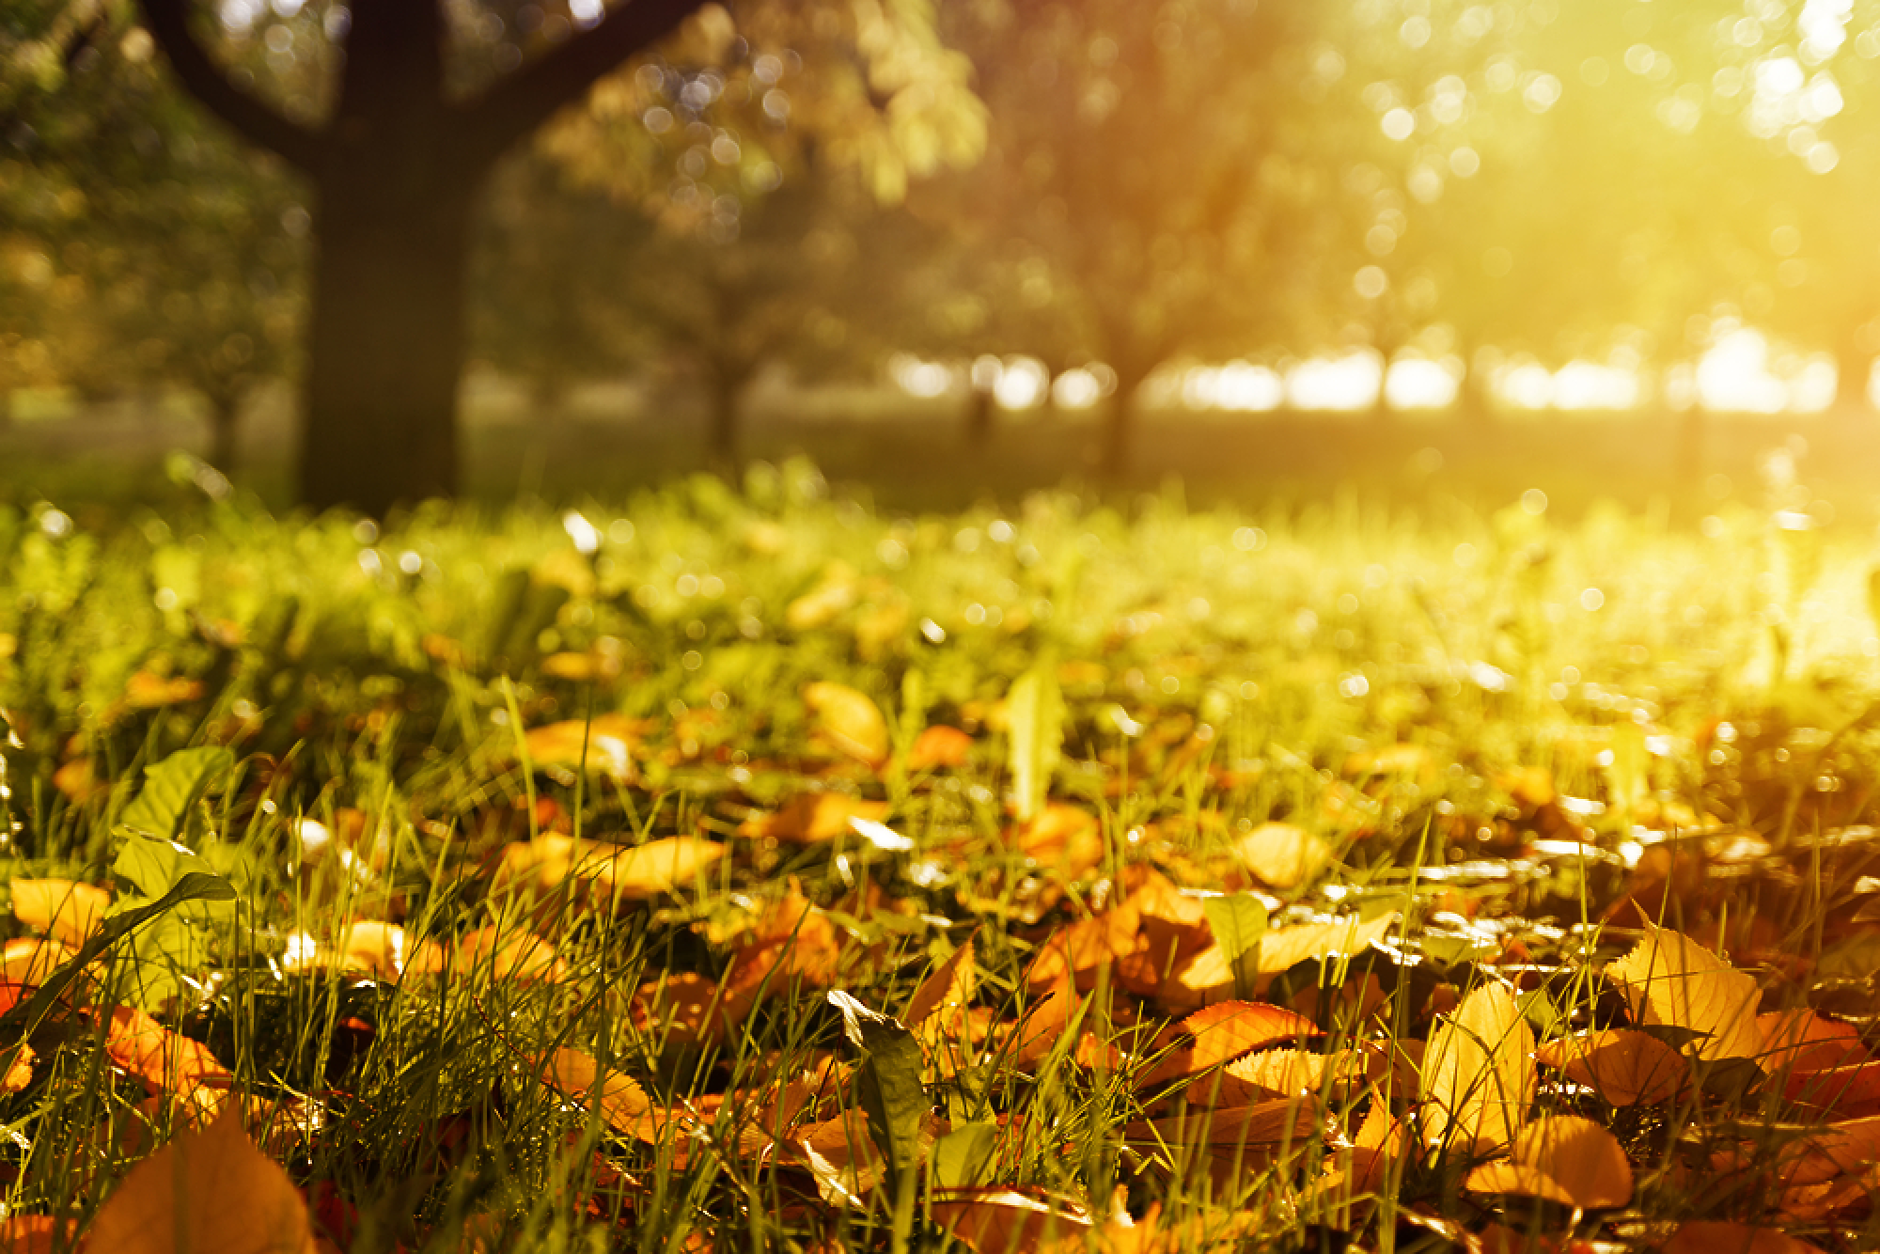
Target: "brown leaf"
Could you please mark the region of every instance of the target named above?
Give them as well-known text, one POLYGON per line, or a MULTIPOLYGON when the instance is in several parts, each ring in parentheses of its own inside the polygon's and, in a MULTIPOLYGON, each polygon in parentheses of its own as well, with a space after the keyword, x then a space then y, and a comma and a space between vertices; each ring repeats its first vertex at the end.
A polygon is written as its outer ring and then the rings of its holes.
POLYGON ((14 916, 28 926, 71 948, 78 948, 99 929, 112 897, 107 890, 65 879, 12 879, 11 884, 11 903, 14 916))
POLYGON ((1136 1087, 1142 1089, 1200 1073, 1260 1047, 1320 1035, 1320 1029, 1312 1021, 1283 1008, 1260 1003, 1229 1001, 1215 1004, 1187 1016, 1182 1026, 1193 1040, 1192 1046, 1174 1051, 1134 1082, 1136 1087))
POLYGON ((1233 849, 1234 855, 1245 867, 1266 884, 1282 891, 1291 890, 1314 879, 1334 861, 1333 849, 1321 838, 1295 825, 1268 821, 1236 841, 1233 849))
POLYGON ((1819 1247, 1771 1228, 1753 1227, 1735 1222, 1713 1221, 1693 1221, 1682 1224, 1674 1235, 1661 1247, 1661 1254, 1824 1254, 1819 1247))
POLYGON ((724 1043, 752 1006, 750 998, 723 994, 716 982, 696 973, 676 972, 639 986, 629 1007, 629 1015, 638 1030, 653 1036, 655 1043, 693 1044, 703 1042, 724 1043))
POLYGON ((1532 1056, 1534 1037, 1508 990, 1499 984, 1486 984, 1472 991, 1431 1033, 1423 1069, 1421 1092, 1425 1104, 1423 1124, 1425 1144, 1474 1157, 1508 1146, 1532 1102, 1539 1078, 1532 1056))
POLYGON ((100 1208, 87 1236, 87 1248, 101 1254, 194 1254, 205 1250, 223 1254, 314 1254, 315 1247, 305 1203, 283 1170, 257 1150, 243 1129, 239 1112, 231 1108, 202 1131, 184 1130, 166 1146, 134 1167, 100 1208))
POLYGON ((1519 1129, 1512 1142, 1509 1161, 1483 1165, 1470 1173, 1465 1187, 1480 1192, 1521 1194, 1549 1199, 1583 1209, 1624 1207, 1633 1197, 1633 1177, 1630 1165, 1615 1136, 1595 1122, 1576 1116, 1544 1116, 1519 1129))
POLYGON ((78 1249, 71 1243, 71 1233, 77 1221, 42 1215, 14 1215, 0 1221, 0 1254, 53 1254, 57 1251, 68 1251, 78 1249))
POLYGON ((1605 967, 1605 976, 1622 988, 1636 1021, 1645 1025, 1670 1025, 1706 1034, 1685 1048, 1696 1057, 1708 1061, 1729 1058, 1757 1059, 1763 1053, 1763 1039, 1755 1018, 1762 994, 1753 977, 1736 970, 1687 936, 1647 924, 1644 939, 1627 956, 1605 967))
POLYGON ((783 898, 767 907, 737 948, 723 982, 727 996, 764 993, 775 995, 787 992, 793 979, 822 988, 834 983, 841 955, 840 940, 833 922, 803 896, 799 883, 792 877, 783 898))
POLYGON ((872 699, 855 688, 827 681, 817 681, 805 686, 804 699, 814 718, 814 735, 836 751, 873 767, 881 765, 889 756, 889 734, 885 719, 872 699))
POLYGON ((1606 1029, 1550 1041, 1535 1052, 1538 1062, 1562 1071, 1569 1079, 1592 1088, 1606 1101, 1615 1106, 1657 1104, 1674 1098, 1683 1092, 1689 1080, 1689 1062, 1666 1042, 1634 1029, 1606 1029))
POLYGON ((1131 1122, 1121 1129, 1124 1141, 1165 1145, 1287 1146, 1297 1148, 1319 1136, 1324 1119, 1323 1111, 1315 1096, 1295 1096, 1235 1107, 1190 1107, 1180 1115, 1131 1122))

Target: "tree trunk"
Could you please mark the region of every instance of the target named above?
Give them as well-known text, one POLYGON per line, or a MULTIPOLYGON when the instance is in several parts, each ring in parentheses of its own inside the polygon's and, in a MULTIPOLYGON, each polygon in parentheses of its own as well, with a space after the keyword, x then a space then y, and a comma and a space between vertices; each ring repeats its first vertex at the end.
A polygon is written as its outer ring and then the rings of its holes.
POLYGON ((1122 478, 1130 463, 1132 438, 1136 415, 1136 393, 1146 372, 1126 372, 1118 370, 1117 382, 1104 418, 1099 463, 1099 475, 1107 481, 1114 482, 1122 478))
POLYGON ((453 493, 458 481, 457 390, 466 352, 465 282, 471 187, 424 187, 421 178, 382 174, 375 162, 348 169, 335 165, 322 183, 300 470, 300 500, 316 509, 347 504, 380 516, 396 505, 453 493))
POLYGON ((990 447, 995 429, 996 415, 995 397, 992 389, 971 386, 968 391, 967 414, 964 432, 964 442, 968 448, 981 453, 990 447))
POLYGON ((236 460, 240 413, 239 396, 233 389, 211 393, 208 397, 210 429, 210 464, 227 475, 233 472, 236 460))
POLYGON ((735 483, 742 471, 741 444, 741 401, 749 373, 726 369, 714 370, 709 381, 707 447, 708 463, 714 471, 735 483))

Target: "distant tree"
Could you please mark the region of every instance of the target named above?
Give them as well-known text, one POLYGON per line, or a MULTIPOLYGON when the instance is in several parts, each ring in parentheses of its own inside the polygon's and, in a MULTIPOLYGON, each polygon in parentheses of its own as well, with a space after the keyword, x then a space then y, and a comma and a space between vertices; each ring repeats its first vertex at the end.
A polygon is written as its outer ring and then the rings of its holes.
MULTIPOLYGON (((589 1, 570 8, 471 6, 453 18, 441 0, 375 0, 346 7, 310 4, 332 46, 309 55, 340 63, 336 82, 319 89, 271 101, 249 87, 256 75, 221 63, 211 47, 222 42, 193 21, 189 0, 139 0, 150 30, 186 88, 237 132, 300 171, 312 183, 316 248, 299 479, 302 498, 316 507, 346 502, 379 513, 399 502, 454 490, 459 476, 455 395, 466 352, 466 273, 474 204, 495 161, 637 54, 652 48, 696 12, 713 28, 730 25, 724 10, 697 0, 637 0, 608 9, 589 1), (449 55, 453 42, 468 60, 449 55)), ((775 0, 752 8, 751 23, 794 33, 832 86, 862 102, 831 119, 844 126, 868 124, 835 140, 871 149, 878 172, 942 97, 946 64, 924 5, 907 2, 832 8, 775 0)), ((294 37, 277 38, 278 23, 245 9, 223 31, 238 45, 259 35, 269 56, 291 55, 294 37)), ((610 80, 595 105, 603 111, 634 95, 631 72, 610 80)), ((728 56, 752 54, 758 39, 720 40, 728 56)))
POLYGON ((1276 226, 1311 174, 1297 161, 1310 121, 1314 37, 1337 7, 1225 0, 1168 5, 1102 0, 1071 6, 989 2, 947 10, 947 38, 972 56, 993 122, 986 160, 947 189, 953 216, 976 254, 977 288, 1009 347, 1051 360, 1101 360, 1115 370, 1116 386, 1099 436, 1098 463, 1106 473, 1118 473, 1128 460, 1138 388, 1155 369, 1177 355, 1244 343, 1273 311, 1262 290, 1273 279, 1276 226))

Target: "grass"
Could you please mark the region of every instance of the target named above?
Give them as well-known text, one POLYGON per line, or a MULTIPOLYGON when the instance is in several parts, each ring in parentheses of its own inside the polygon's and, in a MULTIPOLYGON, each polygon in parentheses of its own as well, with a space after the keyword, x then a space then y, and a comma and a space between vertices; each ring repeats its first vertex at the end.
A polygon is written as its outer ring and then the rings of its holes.
POLYGON ((1140 1244, 1152 1214, 1164 1247, 1445 1249, 1504 1225, 1518 1247, 1567 1233, 1647 1249, 1691 1219, 1769 1223, 1833 1249, 1872 1246, 1862 1186, 1809 1202, 1770 1184, 1770 1163, 1809 1128, 1868 1112, 1858 1099, 1793 1100, 1754 1072, 1706 1063, 1681 1096, 1624 1106, 1548 1070, 1535 1110, 1586 1115, 1616 1133, 1638 1182, 1628 1204, 1585 1212, 1464 1189, 1482 1151, 1417 1148, 1420 1045, 1477 989, 1507 988, 1539 1043, 1629 1019, 1607 967, 1654 921, 1697 937, 1757 978, 1764 1009, 1813 1006, 1864 1035, 1876 1020, 1870 890, 1877 647, 1862 549, 1763 505, 1726 504, 1701 531, 1607 506, 1563 524, 1518 503, 1488 514, 1436 496, 1414 514, 1352 499, 1252 514, 1190 508, 1175 490, 1139 500, 1128 517, 1068 493, 1036 493, 1010 512, 884 517, 792 461, 731 488, 706 477, 576 512, 421 510, 385 532, 348 518, 292 519, 205 495, 119 516, 37 501, 0 509, 0 705, 8 722, 14 1006, 0 1032, 32 1046, 32 1077, 0 1100, 8 1212, 89 1219, 130 1166, 179 1129, 231 1103, 308 1198, 327 1238, 346 1250, 1002 1249, 1140 1244), (14 963, 47 928, 21 896, 49 877, 112 888, 111 918, 158 900, 193 871, 233 891, 163 911, 48 1002, 14 963), (1312 1018, 1301 1061, 1324 1118, 1214 1066, 1146 1085, 1143 1078, 1204 1039, 1182 1016, 1235 995, 1312 1018), (120 1005, 204 1046, 227 1077, 126 1063, 120 1005), (1262 927, 1379 923, 1379 945, 1313 947, 1275 971, 1262 927), (1409 1139, 1366 1178, 1348 1147, 1373 1109, 1409 1139), (1349 1211, 1320 1181, 1338 1164, 1376 1204, 1349 1211), (1202 950, 1227 964, 1199 991, 1179 977, 1202 950), (805 794, 833 796, 831 830, 805 830, 805 794), (1269 822, 1289 824, 1279 856, 1245 852, 1269 822), (669 875, 618 862, 617 847, 659 850, 669 875), (403 929, 396 954, 362 941, 379 922, 403 929), (1362 1083, 1324 1061, 1366 1050, 1362 1083), (965 733, 935 761, 931 726, 965 733), (927 979, 970 942, 942 990, 927 979))

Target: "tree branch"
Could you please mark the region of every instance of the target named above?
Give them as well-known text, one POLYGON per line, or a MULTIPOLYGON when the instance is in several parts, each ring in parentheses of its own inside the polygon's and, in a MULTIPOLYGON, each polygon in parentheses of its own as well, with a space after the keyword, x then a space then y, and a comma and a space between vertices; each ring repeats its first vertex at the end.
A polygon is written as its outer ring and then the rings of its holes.
POLYGON ((705 0, 629 0, 610 9, 599 24, 499 81, 484 94, 458 110, 465 127, 461 149, 474 169, 483 169, 561 109, 577 100, 599 79, 633 56, 671 33, 685 18, 702 6, 705 0))
POLYGON ((272 152, 303 171, 311 171, 319 163, 324 143, 321 135, 282 116, 259 99, 237 88, 189 30, 187 16, 188 0, 138 0, 145 25, 168 60, 174 73, 191 95, 244 138, 272 152))

